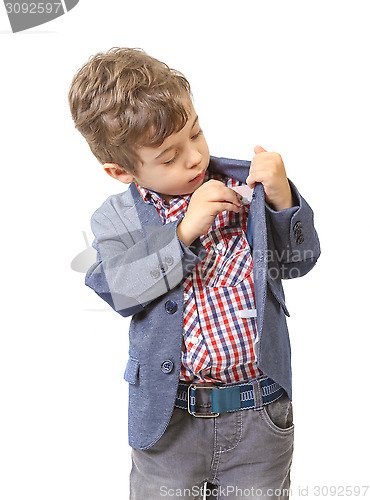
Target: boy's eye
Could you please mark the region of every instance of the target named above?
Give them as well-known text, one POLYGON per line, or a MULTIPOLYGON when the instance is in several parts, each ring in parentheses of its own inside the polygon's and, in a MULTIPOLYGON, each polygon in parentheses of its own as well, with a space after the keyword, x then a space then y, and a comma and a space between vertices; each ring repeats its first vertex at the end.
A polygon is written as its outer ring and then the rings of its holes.
MULTIPOLYGON (((177 151, 176 154, 169 160, 165 162, 163 162, 164 165, 168 165, 173 164, 176 160, 178 155, 177 151)), ((196 140, 203 132, 201 128, 195 135, 191 136, 192 141, 193 140, 196 140)))
POLYGON ((169 160, 163 163, 166 165, 169 165, 175 162, 177 155, 176 153, 175 156, 169 160))
POLYGON ((198 133, 197 132, 194 136, 190 137, 193 139, 197 139, 202 133, 202 129, 200 129, 198 133))

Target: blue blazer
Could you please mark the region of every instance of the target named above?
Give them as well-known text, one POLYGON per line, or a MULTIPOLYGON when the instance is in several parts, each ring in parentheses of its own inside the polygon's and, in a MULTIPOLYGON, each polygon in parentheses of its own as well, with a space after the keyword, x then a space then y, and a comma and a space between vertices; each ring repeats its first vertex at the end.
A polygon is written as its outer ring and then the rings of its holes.
MULTIPOLYGON (((109 197, 92 216, 92 229, 95 236, 93 245, 97 252, 97 260, 86 273, 86 284, 123 316, 132 316, 129 332, 129 357, 124 377, 129 384, 129 443, 134 449, 149 449, 163 435, 173 412, 180 372, 183 329, 183 290, 182 281, 207 254, 198 237, 189 248, 177 237, 177 226, 182 219, 164 225, 154 206, 144 202, 135 184, 131 183, 127 191, 109 197)), ((281 280, 303 276, 314 266, 320 254, 319 240, 314 227, 313 212, 290 180, 295 206, 276 212, 265 202, 263 184, 256 183, 248 217, 247 236, 253 254, 253 274, 257 312, 258 342, 257 364, 263 373, 282 386, 292 399, 290 344, 286 320, 288 314, 281 280)), ((245 182, 251 162, 211 157, 208 170, 245 182)))

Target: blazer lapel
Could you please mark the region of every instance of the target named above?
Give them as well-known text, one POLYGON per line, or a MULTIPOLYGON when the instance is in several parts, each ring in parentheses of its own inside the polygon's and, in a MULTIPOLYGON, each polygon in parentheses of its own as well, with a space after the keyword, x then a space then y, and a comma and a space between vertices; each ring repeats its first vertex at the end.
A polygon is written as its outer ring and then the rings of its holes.
POLYGON ((254 189, 254 200, 252 200, 248 217, 253 221, 252 228, 253 249, 252 253, 253 257, 253 274, 257 312, 257 321, 259 338, 262 332, 266 295, 267 266, 268 268, 267 255, 267 233, 265 213, 265 199, 263 186, 261 183, 257 183, 254 189))
MULTIPOLYGON (((248 217, 247 234, 248 241, 252 250, 253 260, 253 273, 257 314, 257 322, 259 337, 262 331, 266 296, 267 262, 267 235, 265 213, 265 199, 263 185, 260 183, 256 183, 248 217)), ((244 183, 249 173, 250 161, 211 157, 209 167, 211 171, 226 175, 244 183)), ((162 221, 154 205, 144 202, 134 182, 129 187, 140 220, 145 233, 145 226, 162 226, 162 221)))

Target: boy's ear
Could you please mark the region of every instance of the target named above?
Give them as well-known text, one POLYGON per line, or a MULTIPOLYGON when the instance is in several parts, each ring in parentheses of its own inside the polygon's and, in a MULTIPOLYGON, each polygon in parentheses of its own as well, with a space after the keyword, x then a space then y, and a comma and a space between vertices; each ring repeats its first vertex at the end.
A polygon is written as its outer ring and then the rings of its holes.
POLYGON ((134 179, 134 176, 130 173, 123 169, 120 165, 113 163, 105 163, 103 166, 105 171, 112 177, 126 184, 130 184, 134 179))

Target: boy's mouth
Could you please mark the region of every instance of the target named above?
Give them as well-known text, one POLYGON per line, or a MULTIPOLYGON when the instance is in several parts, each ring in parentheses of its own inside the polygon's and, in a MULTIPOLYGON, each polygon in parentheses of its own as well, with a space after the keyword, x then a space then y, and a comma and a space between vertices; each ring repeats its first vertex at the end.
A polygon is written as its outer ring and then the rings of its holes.
POLYGON ((188 182, 194 182, 199 180, 203 178, 205 173, 205 170, 204 170, 200 173, 190 181, 188 182))

